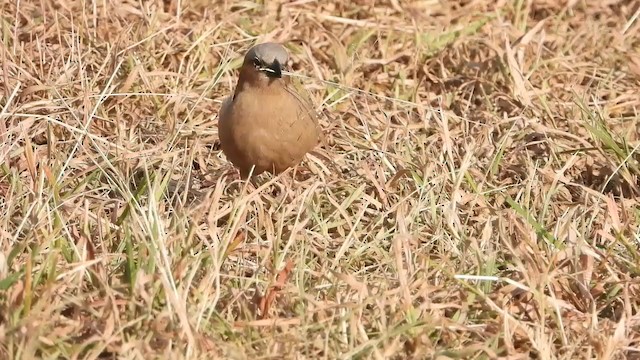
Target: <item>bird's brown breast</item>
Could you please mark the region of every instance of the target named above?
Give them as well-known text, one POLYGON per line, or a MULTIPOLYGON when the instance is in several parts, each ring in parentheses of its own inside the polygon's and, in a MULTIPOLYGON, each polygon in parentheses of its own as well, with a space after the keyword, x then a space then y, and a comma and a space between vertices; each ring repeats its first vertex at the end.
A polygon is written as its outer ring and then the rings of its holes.
POLYGON ((242 176, 246 177, 254 165, 253 176, 266 171, 277 174, 299 163, 307 152, 311 151, 318 144, 319 130, 315 114, 306 101, 301 97, 281 79, 276 79, 266 86, 253 86, 249 83, 240 81, 238 85, 240 87, 233 98, 228 98, 223 104, 219 119, 219 132, 221 147, 226 156, 240 171, 242 176))

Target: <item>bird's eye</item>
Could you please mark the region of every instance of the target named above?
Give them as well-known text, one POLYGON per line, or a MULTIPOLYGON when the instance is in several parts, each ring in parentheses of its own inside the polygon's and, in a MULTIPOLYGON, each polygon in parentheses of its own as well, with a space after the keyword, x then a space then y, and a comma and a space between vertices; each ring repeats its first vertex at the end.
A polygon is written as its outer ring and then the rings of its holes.
POLYGON ((260 67, 261 65, 261 63, 259 59, 258 58, 254 58, 253 61, 253 65, 256 67, 260 67))

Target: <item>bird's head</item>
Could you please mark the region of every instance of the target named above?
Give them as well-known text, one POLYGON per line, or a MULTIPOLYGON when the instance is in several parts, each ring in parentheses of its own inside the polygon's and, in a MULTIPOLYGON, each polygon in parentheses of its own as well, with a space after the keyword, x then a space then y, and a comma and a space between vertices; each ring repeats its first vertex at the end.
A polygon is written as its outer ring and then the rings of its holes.
POLYGON ((269 82, 282 77, 282 72, 288 61, 288 53, 284 46, 277 43, 264 43, 253 46, 245 55, 242 72, 244 76, 249 77, 250 81, 269 82))

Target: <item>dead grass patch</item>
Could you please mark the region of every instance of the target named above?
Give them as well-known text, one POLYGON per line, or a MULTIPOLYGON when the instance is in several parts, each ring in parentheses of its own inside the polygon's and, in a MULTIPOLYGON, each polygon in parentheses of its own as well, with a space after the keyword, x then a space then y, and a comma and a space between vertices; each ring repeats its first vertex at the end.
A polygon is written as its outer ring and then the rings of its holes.
POLYGON ((279 2, 143 1, 66 2, 24 0, 2 3, 0 61, 0 155, 0 352, 7 358, 146 358, 171 356, 186 358, 638 358, 639 352, 640 260, 638 226, 639 158, 640 10, 636 2, 469 1, 377 2, 279 2), (217 147, 216 116, 221 99, 233 89, 240 55, 255 41, 288 41, 295 73, 302 77, 321 112, 328 145, 305 164, 313 175, 284 190, 280 178, 263 177, 264 188, 252 192, 227 175, 231 169, 217 147))

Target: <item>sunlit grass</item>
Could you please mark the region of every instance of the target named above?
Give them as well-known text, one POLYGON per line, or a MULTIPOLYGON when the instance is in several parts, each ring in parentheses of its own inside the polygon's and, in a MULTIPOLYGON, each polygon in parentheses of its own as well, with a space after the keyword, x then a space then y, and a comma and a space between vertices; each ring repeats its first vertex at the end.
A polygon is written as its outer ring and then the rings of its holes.
POLYGON ((2 3, 0 54, 0 349, 3 358, 376 358, 637 358, 639 290, 638 119, 640 76, 637 11, 632 2, 557 4, 550 2, 431 1, 389 4, 316 2, 212 4, 208 1, 64 2, 22 0, 2 3), (221 100, 233 90, 242 55, 253 43, 282 40, 291 51, 291 74, 309 91, 319 112, 326 142, 299 169, 305 176, 292 183, 289 172, 279 177, 261 176, 254 187, 238 180, 217 144, 217 114, 221 100))

